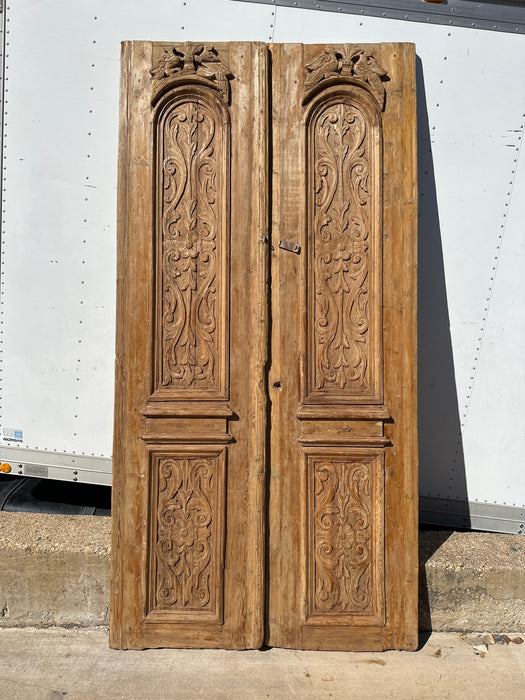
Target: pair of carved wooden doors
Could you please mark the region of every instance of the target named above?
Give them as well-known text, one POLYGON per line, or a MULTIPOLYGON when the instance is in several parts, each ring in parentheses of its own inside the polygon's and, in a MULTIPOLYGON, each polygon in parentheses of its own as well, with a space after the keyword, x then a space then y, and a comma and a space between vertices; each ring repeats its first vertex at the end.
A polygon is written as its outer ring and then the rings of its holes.
POLYGON ((415 648, 417 636, 415 297, 416 293, 415 56, 413 44, 346 45, 267 45, 259 43, 173 44, 131 42, 123 44, 122 65, 119 183, 118 292, 111 619, 110 644, 119 648, 173 646, 257 648, 264 644, 309 649, 358 649, 415 648))

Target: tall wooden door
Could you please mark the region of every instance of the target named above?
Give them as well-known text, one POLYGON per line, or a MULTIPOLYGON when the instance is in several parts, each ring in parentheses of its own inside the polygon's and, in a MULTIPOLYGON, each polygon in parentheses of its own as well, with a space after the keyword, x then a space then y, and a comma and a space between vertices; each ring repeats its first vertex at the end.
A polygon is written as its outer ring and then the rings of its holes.
POLYGON ((266 45, 249 43, 172 45, 147 42, 127 42, 123 44, 120 124, 116 391, 113 500, 112 581, 110 644, 122 648, 173 646, 256 648, 263 644, 264 568, 264 514, 267 407, 264 378, 267 349, 267 247, 268 223, 268 55, 266 45))
POLYGON ((327 45, 288 45, 273 46, 273 240, 278 242, 272 254, 272 354, 269 386, 271 402, 271 440, 268 644, 305 649, 362 649, 415 648, 417 644, 416 371, 416 225, 415 58, 413 44, 327 45))
POLYGON ((414 49, 404 44, 318 46, 131 42, 123 45, 119 180, 119 241, 112 582, 110 644, 118 649, 169 646, 256 648, 264 643, 300 648, 341 649, 415 648, 417 633, 416 605, 415 240, 415 152, 414 49))

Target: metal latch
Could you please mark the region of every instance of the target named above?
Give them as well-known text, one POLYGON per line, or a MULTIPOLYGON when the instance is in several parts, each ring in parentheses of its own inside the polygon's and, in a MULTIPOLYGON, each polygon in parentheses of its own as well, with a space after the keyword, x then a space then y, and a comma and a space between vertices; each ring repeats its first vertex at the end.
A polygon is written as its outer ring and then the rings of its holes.
POLYGON ((295 243, 289 242, 291 241, 280 240, 279 243, 279 248, 293 252, 298 254, 301 250, 301 246, 295 243))

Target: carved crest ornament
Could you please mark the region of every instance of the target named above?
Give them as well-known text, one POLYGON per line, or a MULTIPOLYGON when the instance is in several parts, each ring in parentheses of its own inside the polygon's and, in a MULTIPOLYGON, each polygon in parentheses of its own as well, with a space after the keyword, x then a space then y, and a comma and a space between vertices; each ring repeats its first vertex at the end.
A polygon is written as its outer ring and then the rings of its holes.
POLYGON ((220 91, 226 103, 229 103, 230 95, 229 81, 233 76, 228 68, 219 57, 217 51, 214 47, 203 44, 194 44, 189 41, 178 47, 174 46, 164 50, 164 53, 151 70, 150 73, 158 90, 171 79, 175 78, 177 82, 182 82, 189 77, 198 77, 220 91))
POLYGON ((349 79, 356 84, 360 84, 373 94, 379 105, 380 109, 384 109, 385 97, 385 89, 383 82, 387 75, 385 70, 371 53, 362 49, 344 46, 326 48, 315 60, 306 65, 306 75, 304 83, 304 101, 306 102, 316 87, 324 81, 332 79, 349 79))

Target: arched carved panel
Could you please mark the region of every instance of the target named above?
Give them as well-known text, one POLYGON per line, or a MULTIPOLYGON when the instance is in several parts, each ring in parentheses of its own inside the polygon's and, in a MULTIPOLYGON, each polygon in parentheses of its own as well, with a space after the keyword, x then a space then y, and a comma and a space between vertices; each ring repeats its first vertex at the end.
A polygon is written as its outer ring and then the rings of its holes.
POLYGON ((329 88, 318 95, 306 118, 308 256, 307 265, 307 291, 308 327, 307 350, 309 368, 306 401, 312 403, 380 403, 382 399, 381 288, 381 188, 381 126, 377 103, 364 88, 349 86, 329 88))
POLYGON ((165 95, 156 122, 156 269, 155 395, 173 399, 196 398, 227 398, 228 354, 227 330, 228 316, 229 189, 229 121, 227 111, 216 90, 190 83, 165 95))

